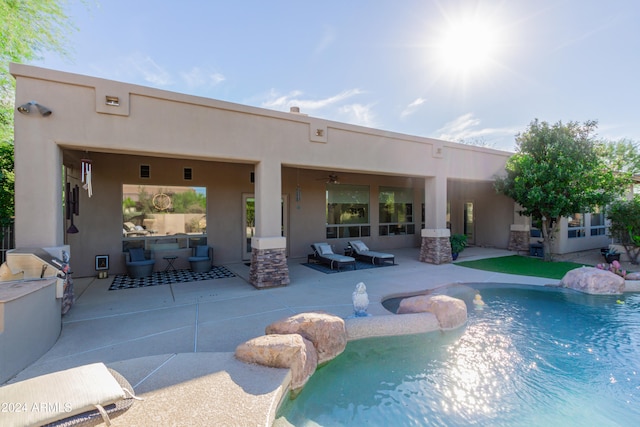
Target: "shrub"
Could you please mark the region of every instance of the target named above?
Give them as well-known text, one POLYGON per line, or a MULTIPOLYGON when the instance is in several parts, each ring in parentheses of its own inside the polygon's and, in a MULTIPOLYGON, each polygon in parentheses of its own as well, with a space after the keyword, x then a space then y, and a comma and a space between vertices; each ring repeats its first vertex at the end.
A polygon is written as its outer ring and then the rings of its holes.
POLYGON ((638 258, 640 254, 640 196, 636 196, 631 200, 620 200, 612 203, 607 211, 607 216, 611 223, 609 230, 610 236, 619 244, 623 246, 629 259, 632 264, 638 264, 638 258))

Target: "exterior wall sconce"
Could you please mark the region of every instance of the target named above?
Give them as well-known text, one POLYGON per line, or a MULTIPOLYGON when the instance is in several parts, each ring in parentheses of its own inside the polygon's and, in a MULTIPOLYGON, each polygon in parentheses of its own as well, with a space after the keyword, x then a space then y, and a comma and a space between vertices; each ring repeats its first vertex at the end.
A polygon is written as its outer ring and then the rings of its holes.
POLYGON ((33 106, 35 106, 43 117, 47 117, 51 115, 52 111, 48 108, 40 104, 35 101, 31 101, 29 102, 24 104, 18 107, 17 109, 20 113, 25 114, 30 114, 32 105, 33 106))

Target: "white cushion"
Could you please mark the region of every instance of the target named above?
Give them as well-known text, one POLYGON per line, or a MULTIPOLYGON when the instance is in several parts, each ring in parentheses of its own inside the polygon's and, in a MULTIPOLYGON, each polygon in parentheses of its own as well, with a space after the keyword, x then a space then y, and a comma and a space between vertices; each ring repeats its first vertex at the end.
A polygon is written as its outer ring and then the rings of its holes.
POLYGON ((314 245, 316 246, 316 248, 320 255, 333 254, 333 253, 332 249, 330 245, 326 243, 318 243, 314 245))
POLYGON ((122 388, 103 363, 96 363, 32 378, 16 383, 7 385, 0 388, 0 402, 8 404, 7 411, 1 414, 1 426, 29 426, 42 425, 96 409, 96 405, 105 406, 116 402, 126 397, 122 388))
POLYGON ((352 243, 350 244, 359 252, 364 252, 369 250, 369 249, 363 242, 359 241, 350 242, 352 243))

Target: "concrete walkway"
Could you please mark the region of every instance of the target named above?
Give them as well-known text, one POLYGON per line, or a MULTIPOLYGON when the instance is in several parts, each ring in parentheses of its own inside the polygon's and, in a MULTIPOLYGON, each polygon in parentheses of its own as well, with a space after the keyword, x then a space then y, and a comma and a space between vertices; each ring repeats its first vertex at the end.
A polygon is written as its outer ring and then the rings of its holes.
MULTIPOLYGON (((112 279, 83 278, 74 280, 76 303, 63 320, 62 333, 53 348, 35 363, 20 373, 11 382, 94 362, 103 362, 122 374, 145 400, 134 404, 127 412, 113 420, 113 425, 270 426, 289 381, 289 370, 268 368, 244 364, 233 358, 236 345, 264 334, 265 327, 274 321, 300 312, 321 310, 346 318, 353 313, 351 294, 359 281, 366 283, 370 301, 368 312, 373 315, 389 315, 379 302, 389 295, 417 292, 451 283, 492 283, 555 284, 558 280, 507 275, 470 269, 450 264, 437 266, 418 262, 418 248, 393 250, 398 266, 325 274, 301 265, 306 259, 289 259, 291 285, 280 288, 257 290, 248 283, 249 268, 243 264, 227 265, 238 277, 131 289, 108 291, 112 279)), ((509 251, 481 248, 467 248, 458 261, 515 254, 509 251)))

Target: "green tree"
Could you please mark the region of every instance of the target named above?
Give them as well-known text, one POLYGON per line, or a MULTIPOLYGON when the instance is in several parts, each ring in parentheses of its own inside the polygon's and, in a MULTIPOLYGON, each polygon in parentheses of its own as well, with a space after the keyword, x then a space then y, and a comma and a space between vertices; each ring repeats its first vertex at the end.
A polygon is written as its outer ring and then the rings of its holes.
POLYGON ((497 177, 495 187, 498 192, 512 198, 522 207, 521 214, 541 218, 545 260, 551 260, 551 245, 560 223, 561 218, 577 213, 590 211, 597 206, 605 206, 629 189, 630 179, 629 173, 618 173, 606 163, 599 154, 594 136, 597 122, 588 120, 583 124, 576 122, 550 124, 536 120, 532 121, 526 131, 516 136, 517 153, 506 162, 506 176, 497 177))
POLYGON ((206 195, 198 193, 192 189, 193 190, 173 194, 172 201, 173 208, 175 212, 184 213, 206 213, 206 195))
POLYGON ((602 141, 598 144, 598 150, 600 155, 609 166, 614 170, 621 172, 627 172, 633 174, 640 174, 640 147, 638 143, 629 139, 622 139, 615 141, 610 141, 606 140, 602 141))
POLYGON ((5 225, 14 215, 14 156, 13 145, 7 142, 0 142, 0 226, 5 225))
POLYGON ((0 0, 0 190, 0 222, 14 215, 13 146, 13 125, 15 82, 9 72, 9 63, 30 61, 39 58, 46 50, 66 55, 65 47, 69 32, 74 28, 64 11, 65 0, 0 0))
POLYGON ((41 54, 47 51, 56 52, 66 56, 66 44, 68 35, 74 27, 69 20, 64 10, 65 0, 0 0, 0 84, 3 90, 2 98, 13 93, 14 82, 9 73, 9 63, 29 61, 40 58, 41 54))
POLYGON ((607 216, 611 222, 609 229, 610 236, 623 246, 632 264, 639 264, 638 259, 640 255, 640 196, 636 195, 632 200, 618 200, 612 203, 607 210, 607 216))

